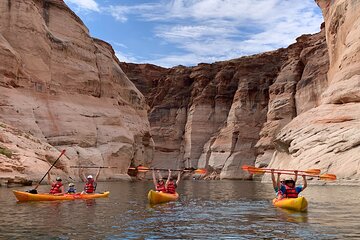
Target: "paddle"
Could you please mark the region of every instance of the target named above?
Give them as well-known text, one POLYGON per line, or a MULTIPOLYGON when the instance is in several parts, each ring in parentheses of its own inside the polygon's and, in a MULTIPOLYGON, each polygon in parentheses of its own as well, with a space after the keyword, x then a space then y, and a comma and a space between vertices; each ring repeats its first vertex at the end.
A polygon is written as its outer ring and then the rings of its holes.
POLYGON ((266 170, 274 170, 280 172, 293 172, 298 171, 300 174, 301 172, 306 173, 312 175, 319 175, 321 171, 319 170, 321 169, 317 169, 299 170, 294 170, 276 169, 262 168, 258 168, 253 166, 245 165, 244 166, 243 164, 242 169, 246 171, 251 171, 249 170, 255 171, 259 169, 259 171, 266 170))
MULTIPOLYGON (((154 170, 168 171, 169 169, 163 168, 150 168, 142 166, 137 166, 139 167, 131 167, 127 169, 132 170, 136 170, 139 172, 145 172, 149 171, 154 170)), ((205 169, 185 168, 183 169, 170 169, 172 171, 194 171, 195 173, 204 174, 206 173, 206 169, 205 169)), ((70 168, 118 168, 120 167, 110 166, 84 166, 78 165, 80 166, 70 166, 70 168)))
POLYGON ((51 166, 49 169, 42 178, 37 184, 34 189, 33 189, 26 191, 33 194, 37 194, 38 193, 36 189, 38 188, 40 184, 43 180, 53 167, 60 158, 65 152, 65 149, 64 149, 59 156, 51 166))
POLYGON ((128 168, 131 169, 136 169, 140 172, 145 172, 153 170, 166 171, 170 170, 171 171, 185 171, 194 172, 198 174, 204 174, 206 173, 206 169, 200 169, 190 168, 178 169, 174 169, 158 168, 151 168, 140 166, 136 167, 138 168, 128 168))
MULTIPOLYGON (((336 175, 334 174, 324 174, 320 175, 304 174, 297 174, 300 176, 317 177, 322 180, 336 180, 336 175)), ((258 168, 256 169, 252 169, 246 170, 253 174, 261 174, 270 173, 272 172, 268 170, 264 170, 262 169, 258 168)), ((274 173, 279 173, 287 175, 297 175, 294 173, 282 172, 278 171, 274 171, 274 173)))
POLYGON ((78 165, 80 166, 70 166, 70 168, 117 168, 119 167, 111 166, 84 166, 78 165))

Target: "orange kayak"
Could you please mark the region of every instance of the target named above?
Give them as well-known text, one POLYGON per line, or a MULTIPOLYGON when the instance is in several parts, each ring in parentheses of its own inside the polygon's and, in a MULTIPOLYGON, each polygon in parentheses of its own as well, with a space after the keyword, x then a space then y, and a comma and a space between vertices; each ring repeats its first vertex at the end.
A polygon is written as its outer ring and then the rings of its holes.
POLYGON ((277 207, 295 211, 302 212, 306 211, 308 206, 308 203, 305 197, 300 197, 296 198, 291 198, 277 199, 273 199, 273 205, 277 207))
POLYGON ((179 198, 179 194, 178 193, 172 194, 167 193, 159 192, 152 190, 150 190, 148 194, 148 199, 150 204, 167 203, 165 202, 175 201, 179 198))
POLYGON ((42 194, 34 194, 26 192, 13 190, 13 192, 18 201, 22 202, 29 201, 48 201, 65 200, 86 199, 101 198, 108 197, 110 193, 109 191, 103 193, 85 194, 78 193, 74 194, 68 194, 56 195, 44 193, 42 194))

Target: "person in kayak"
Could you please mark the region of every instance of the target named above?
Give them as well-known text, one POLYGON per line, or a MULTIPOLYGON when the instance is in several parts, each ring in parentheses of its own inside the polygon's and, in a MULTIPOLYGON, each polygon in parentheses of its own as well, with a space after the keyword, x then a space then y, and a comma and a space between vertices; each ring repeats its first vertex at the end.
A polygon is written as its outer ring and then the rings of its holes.
POLYGON ((295 172, 295 179, 290 178, 290 179, 285 180, 284 186, 283 184, 281 187, 280 183, 278 186, 284 198, 297 198, 300 192, 301 192, 306 189, 307 185, 306 175, 302 175, 304 184, 303 186, 297 186, 296 188, 296 182, 298 173, 297 171, 293 171, 295 172))
POLYGON ((174 182, 174 180, 171 175, 171 171, 169 168, 169 173, 168 178, 165 185, 166 189, 166 192, 170 194, 175 194, 176 190, 176 188, 177 188, 180 181, 181 173, 181 171, 178 172, 178 174, 176 182, 174 182))
POLYGON ((285 182, 285 179, 280 179, 280 177, 281 173, 277 173, 277 177, 275 181, 275 178, 274 169, 272 169, 271 172, 271 177, 274 190, 276 194, 276 197, 279 199, 283 198, 282 192, 281 192, 279 187, 278 187, 280 183, 280 186, 283 186, 285 182))
POLYGON ((73 183, 69 183, 68 187, 69 185, 69 187, 67 191, 68 194, 75 194, 76 192, 75 184, 73 183))
POLYGON ((165 182, 159 170, 158 172, 157 170, 158 174, 158 180, 156 180, 155 172, 153 169, 152 173, 153 181, 156 191, 161 192, 166 192, 165 182))
POLYGON ((81 174, 80 175, 82 180, 85 182, 84 191, 82 191, 82 194, 86 193, 87 194, 95 193, 96 188, 97 184, 97 180, 99 176, 101 169, 102 168, 99 168, 97 173, 94 179, 92 175, 88 175, 86 178, 85 175, 81 170, 81 174))
POLYGON ((48 174, 48 184, 51 185, 51 189, 49 193, 52 194, 56 195, 63 194, 64 192, 64 187, 62 183, 62 179, 60 177, 56 177, 56 181, 52 183, 51 182, 50 174, 48 174))

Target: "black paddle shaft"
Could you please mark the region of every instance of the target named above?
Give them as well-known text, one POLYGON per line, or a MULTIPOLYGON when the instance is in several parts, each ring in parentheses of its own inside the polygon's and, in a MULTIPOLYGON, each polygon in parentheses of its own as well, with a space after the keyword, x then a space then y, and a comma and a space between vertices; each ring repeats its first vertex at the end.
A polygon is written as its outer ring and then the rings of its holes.
POLYGON ((65 149, 64 149, 59 156, 51 166, 44 176, 42 178, 38 183, 34 189, 32 190, 36 190, 40 184, 46 176, 54 166, 56 163, 65 152, 65 149))

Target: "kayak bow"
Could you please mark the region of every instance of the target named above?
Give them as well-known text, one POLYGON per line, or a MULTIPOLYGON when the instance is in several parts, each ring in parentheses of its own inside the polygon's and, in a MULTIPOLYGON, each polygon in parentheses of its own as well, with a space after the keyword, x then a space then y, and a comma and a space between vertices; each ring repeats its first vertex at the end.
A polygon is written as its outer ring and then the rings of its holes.
POLYGON ((277 207, 295 211, 302 212, 307 211, 308 202, 307 201, 305 198, 306 197, 300 197, 296 198, 292 198, 276 199, 278 198, 273 199, 273 205, 277 207))
POLYGON ((167 203, 165 202, 175 201, 179 198, 179 194, 178 193, 172 194, 167 193, 159 192, 152 190, 150 190, 148 194, 148 199, 150 204, 167 203))

